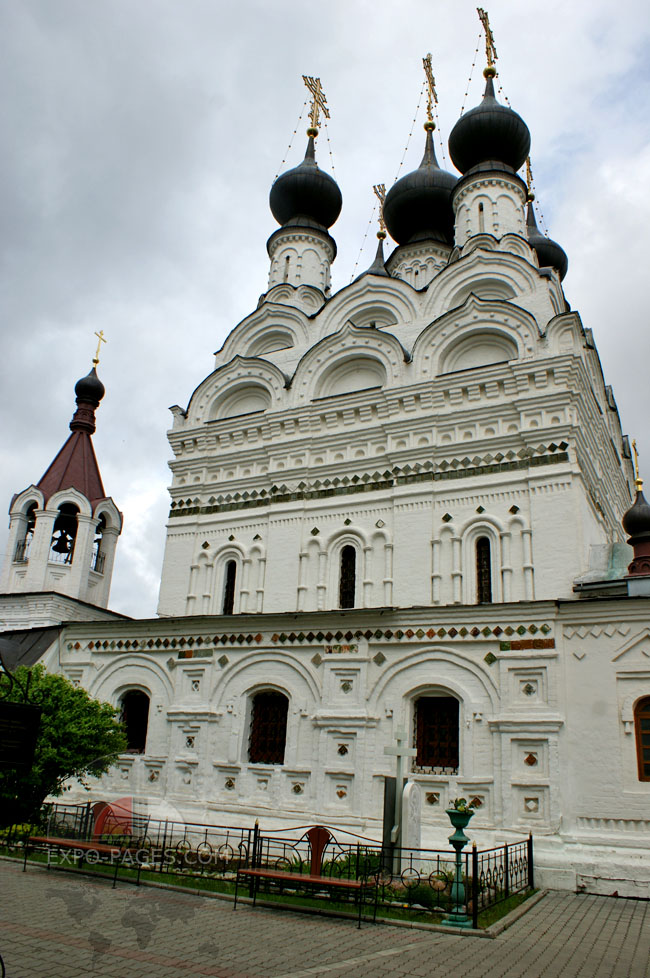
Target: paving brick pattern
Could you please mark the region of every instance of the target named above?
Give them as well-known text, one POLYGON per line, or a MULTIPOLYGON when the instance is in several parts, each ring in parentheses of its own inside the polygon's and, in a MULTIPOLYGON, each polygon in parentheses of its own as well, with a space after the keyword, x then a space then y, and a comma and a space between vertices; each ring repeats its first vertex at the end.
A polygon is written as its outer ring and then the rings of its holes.
POLYGON ((494 940, 466 937, 365 923, 359 931, 352 921, 242 906, 234 913, 229 902, 159 889, 121 884, 114 891, 106 880, 78 877, 32 865, 24 875, 18 865, 0 860, 0 948, 9 978, 236 978, 430 978, 501 978, 650 978, 650 904, 646 902, 553 892, 494 940))

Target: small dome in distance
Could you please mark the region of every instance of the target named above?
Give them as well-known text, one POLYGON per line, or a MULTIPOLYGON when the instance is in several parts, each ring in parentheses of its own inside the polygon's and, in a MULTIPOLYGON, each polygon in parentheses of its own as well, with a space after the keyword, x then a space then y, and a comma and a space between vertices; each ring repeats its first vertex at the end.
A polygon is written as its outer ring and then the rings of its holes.
POLYGON ((637 489, 635 501, 623 516, 622 523, 624 530, 631 539, 638 539, 642 537, 646 537, 650 540, 650 506, 645 499, 639 480, 637 480, 637 489))
POLYGON ((498 163, 515 172, 522 166, 530 151, 530 134, 526 123, 514 110, 498 102, 494 93, 493 78, 496 72, 492 66, 484 70, 486 85, 483 99, 479 105, 462 115, 453 128, 449 138, 449 150, 452 161, 459 171, 464 174, 474 167, 486 163, 498 163))
POLYGON ((273 184, 270 193, 270 207, 273 215, 280 225, 311 227, 325 232, 336 222, 342 207, 342 195, 337 183, 331 176, 320 169, 315 159, 314 129, 310 129, 306 153, 303 162, 298 166, 280 175, 273 184))
POLYGON ((568 268, 568 257, 560 245, 540 232, 536 222, 533 205, 534 194, 529 194, 527 209, 527 236, 529 244, 536 252, 540 267, 552 267, 558 272, 561 282, 565 278, 568 268))
POLYGON ((396 182, 387 194, 383 209, 383 214, 387 229, 395 241, 400 245, 430 239, 447 244, 453 244, 454 222, 451 194, 458 178, 441 169, 436 158, 432 135, 435 124, 429 121, 425 125, 426 134, 425 151, 419 168, 409 173, 396 182))
POLYGON ((99 379, 96 372, 95 366, 93 366, 90 372, 84 377, 79 380, 75 386, 75 394, 78 401, 85 401, 94 404, 96 407, 105 395, 105 388, 103 384, 99 379))

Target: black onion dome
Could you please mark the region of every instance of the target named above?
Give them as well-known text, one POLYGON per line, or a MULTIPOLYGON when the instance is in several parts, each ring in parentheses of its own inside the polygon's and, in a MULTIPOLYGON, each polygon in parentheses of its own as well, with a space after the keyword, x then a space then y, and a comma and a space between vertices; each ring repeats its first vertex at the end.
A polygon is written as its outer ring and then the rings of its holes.
POLYGON ((431 239, 449 244, 453 244, 454 218, 451 200, 451 194, 458 178, 439 167, 436 157, 431 129, 427 129, 425 151, 419 168, 406 175, 394 184, 386 196, 383 209, 383 214, 387 229, 395 241, 401 245, 422 240, 431 239))
POLYGON ((316 163, 314 137, 310 135, 304 160, 300 165, 279 176, 272 186, 270 193, 270 207, 273 215, 280 225, 291 225, 313 227, 325 231, 334 224, 340 213, 342 205, 341 191, 333 178, 321 170, 316 163))
POLYGON ((638 487, 635 500, 632 506, 624 515, 622 521, 623 528, 630 538, 646 537, 650 538, 650 506, 646 500, 640 487, 638 487))
POLYGON ((75 386, 75 393, 77 400, 85 401, 98 404, 105 395, 105 388, 103 384, 97 376, 94 365, 90 372, 84 377, 79 380, 75 386))
POLYGON ((529 200, 527 214, 527 234, 528 242, 537 254, 540 267, 552 267, 556 269, 561 281, 565 277, 568 267, 568 257, 560 245, 540 232, 536 222, 532 201, 529 200))
POLYGON ((488 75, 483 99, 479 105, 466 113, 457 121, 449 137, 449 150, 452 161, 459 171, 464 174, 472 168, 482 163, 493 162, 504 164, 515 173, 521 167, 529 154, 530 146, 530 133, 524 120, 512 109, 498 102, 495 97, 492 76, 488 75))

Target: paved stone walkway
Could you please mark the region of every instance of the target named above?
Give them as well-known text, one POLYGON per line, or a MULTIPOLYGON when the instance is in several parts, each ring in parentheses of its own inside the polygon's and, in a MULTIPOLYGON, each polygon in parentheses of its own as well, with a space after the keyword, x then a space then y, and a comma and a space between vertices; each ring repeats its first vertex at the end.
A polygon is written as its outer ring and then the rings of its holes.
POLYGON ((243 906, 233 912, 231 903, 165 890, 121 884, 114 891, 106 880, 74 877, 33 865, 23 874, 20 866, 0 860, 0 949, 10 978, 200 978, 439 978, 650 978, 650 904, 637 901, 552 892, 495 940, 466 937, 365 923, 359 931, 351 921, 243 906))

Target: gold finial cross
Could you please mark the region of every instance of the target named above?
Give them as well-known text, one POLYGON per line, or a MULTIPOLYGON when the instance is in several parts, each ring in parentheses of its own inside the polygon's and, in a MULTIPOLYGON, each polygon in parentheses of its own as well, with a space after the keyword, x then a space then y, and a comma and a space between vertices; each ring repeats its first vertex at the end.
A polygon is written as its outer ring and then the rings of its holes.
POLYGON ((95 356, 92 361, 95 366, 99 364, 99 356, 102 343, 106 343, 106 339, 105 339, 103 334, 103 330, 98 331, 100 332, 95 331, 95 335, 98 337, 98 341, 97 348, 95 356))
POLYGON ((303 80, 308 90, 312 96, 310 113, 311 123, 311 128, 318 130, 320 119, 320 112, 322 111, 325 118, 330 119, 330 113, 327 106, 326 97, 322 87, 320 78, 316 78, 303 75, 303 80))
POLYGON ((632 448, 634 456, 635 485, 639 491, 643 485, 643 481, 640 477, 639 470, 638 458, 638 454, 636 441, 635 438, 632 442, 632 448))
POLYGON ((485 8, 477 7, 477 12, 485 33, 485 40, 487 64, 489 68, 493 68, 494 64, 498 57, 494 41, 494 37, 489 22, 489 16, 485 8))
POLYGON ((379 218, 380 232, 385 236, 386 227, 383 214, 383 211, 386 194, 385 185, 383 184, 373 185, 373 190, 379 201, 379 218))
POLYGON ((526 159, 526 176, 527 188, 530 196, 532 189, 532 181, 533 183, 532 175, 532 171, 530 159, 530 155, 526 159))
POLYGON ((432 72, 432 56, 430 52, 423 59, 423 65, 426 78, 428 92, 427 105, 427 121, 433 122, 433 104, 438 104, 438 100, 435 85, 435 79, 432 72))

